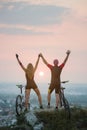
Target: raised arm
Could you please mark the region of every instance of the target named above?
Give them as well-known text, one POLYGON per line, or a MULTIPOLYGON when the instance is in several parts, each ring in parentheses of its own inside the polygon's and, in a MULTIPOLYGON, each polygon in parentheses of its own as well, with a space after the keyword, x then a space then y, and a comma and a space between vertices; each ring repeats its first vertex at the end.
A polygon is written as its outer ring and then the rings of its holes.
POLYGON ((16 58, 19 64, 24 71, 26 71, 25 67, 23 65, 19 59, 18 53, 17 55, 16 53, 16 58))
POLYGON ((48 65, 48 63, 41 53, 39 54, 45 64, 48 65))
POLYGON ((40 56, 39 54, 34 68, 34 73, 36 70, 39 62, 40 56))
POLYGON ((67 55, 64 60, 63 63, 65 65, 68 59, 71 52, 69 51, 71 50, 67 50, 66 55, 67 53, 67 55))

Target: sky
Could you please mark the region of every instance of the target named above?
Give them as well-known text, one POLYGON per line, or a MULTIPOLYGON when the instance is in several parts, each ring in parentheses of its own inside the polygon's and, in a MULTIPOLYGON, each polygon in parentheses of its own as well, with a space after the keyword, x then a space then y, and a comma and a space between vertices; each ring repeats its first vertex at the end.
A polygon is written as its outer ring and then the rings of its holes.
MULTIPOLYGON (((87 83, 87 0, 0 0, 0 82, 26 82, 25 77, 25 75, 23 71, 17 62, 15 55, 16 53, 19 54, 19 57, 24 66, 26 67, 28 63, 32 63, 34 66, 35 64, 39 53, 42 53, 48 62, 48 63, 53 64, 53 61, 56 57, 59 61, 60 65, 64 60, 66 56, 66 51, 71 49, 71 53, 67 62, 61 73, 61 80, 68 80, 72 83, 87 83)), ((43 63, 42 59, 41 58, 37 69, 35 75, 35 81, 41 83, 48 83, 50 82, 50 78, 51 76, 49 68, 43 63)))

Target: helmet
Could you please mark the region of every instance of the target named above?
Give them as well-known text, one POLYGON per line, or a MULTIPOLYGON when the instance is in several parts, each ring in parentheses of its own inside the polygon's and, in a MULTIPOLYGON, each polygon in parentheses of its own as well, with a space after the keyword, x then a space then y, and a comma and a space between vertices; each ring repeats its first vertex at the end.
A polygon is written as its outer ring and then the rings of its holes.
POLYGON ((58 59, 54 59, 53 63, 55 64, 53 65, 58 65, 59 62, 58 59))

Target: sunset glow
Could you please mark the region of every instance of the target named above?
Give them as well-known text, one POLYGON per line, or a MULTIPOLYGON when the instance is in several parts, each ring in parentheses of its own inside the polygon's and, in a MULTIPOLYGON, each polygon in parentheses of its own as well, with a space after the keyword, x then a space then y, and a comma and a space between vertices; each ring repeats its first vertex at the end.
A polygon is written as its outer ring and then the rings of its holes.
POLYGON ((42 71, 40 71, 39 73, 39 77, 40 75, 41 77, 44 76, 44 72, 42 71))
MULTIPOLYGON (((26 67, 29 62, 31 62, 34 66, 35 64, 39 53, 42 53, 46 59, 48 63, 53 64, 53 59, 58 59, 60 64, 63 62, 66 55, 66 50, 71 50, 71 53, 67 63, 64 68, 62 72, 61 79, 65 80, 69 79, 71 82, 76 83, 87 83, 87 60, 85 59, 87 56, 87 0, 71 0, 73 1, 67 0, 47 0, 17 0, 1 0, 0 3, 0 82, 25 82, 25 76, 23 71, 16 61, 15 54, 19 54, 20 59, 24 66, 26 67)), ((48 67, 44 64, 41 58, 40 57, 40 62, 39 62, 37 70, 35 74, 35 80, 39 82, 46 82, 48 83, 50 79, 50 71, 48 67), (41 77, 46 77, 44 78, 39 78, 41 77)))

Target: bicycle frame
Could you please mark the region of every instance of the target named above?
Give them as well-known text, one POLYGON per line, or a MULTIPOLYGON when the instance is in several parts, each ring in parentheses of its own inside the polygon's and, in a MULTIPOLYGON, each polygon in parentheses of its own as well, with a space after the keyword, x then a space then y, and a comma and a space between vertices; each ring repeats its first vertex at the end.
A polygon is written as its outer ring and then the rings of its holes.
MULTIPOLYGON (((65 88, 63 87, 61 87, 59 96, 60 98, 60 105, 61 107, 64 106, 65 112, 67 117, 70 119, 71 115, 69 104, 67 99, 65 98, 64 91, 65 88)), ((64 83, 64 84, 69 81, 64 81, 60 83, 64 83)))
POLYGON ((59 95, 60 101, 60 106, 62 107, 63 106, 64 96, 64 89, 66 88, 61 87, 59 95))

